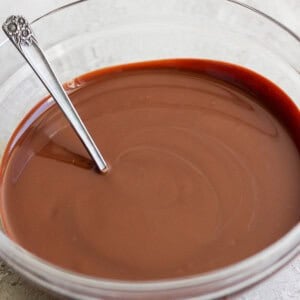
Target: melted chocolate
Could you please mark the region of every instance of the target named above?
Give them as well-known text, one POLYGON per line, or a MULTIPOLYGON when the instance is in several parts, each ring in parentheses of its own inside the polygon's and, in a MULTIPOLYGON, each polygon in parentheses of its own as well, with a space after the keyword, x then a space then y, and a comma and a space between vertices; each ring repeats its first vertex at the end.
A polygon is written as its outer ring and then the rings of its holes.
POLYGON ((37 118, 31 112, 17 130, 7 149, 2 165, 1 210, 3 224, 8 235, 27 250, 56 265, 78 272, 99 277, 132 280, 171 278, 201 273, 232 264, 252 255, 276 241, 298 223, 300 215, 300 200, 299 119, 298 109, 280 89, 264 78, 244 68, 220 62, 200 60, 166 60, 121 66, 93 72, 76 79, 69 95, 111 167, 111 171, 106 175, 97 174, 89 157, 56 105, 43 101, 33 112, 42 111, 37 118))

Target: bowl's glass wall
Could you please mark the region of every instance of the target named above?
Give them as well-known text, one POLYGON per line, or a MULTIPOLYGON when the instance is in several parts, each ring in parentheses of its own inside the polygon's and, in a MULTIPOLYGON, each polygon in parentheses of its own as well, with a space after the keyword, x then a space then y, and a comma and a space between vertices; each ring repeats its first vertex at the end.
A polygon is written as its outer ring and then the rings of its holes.
MULTIPOLYGON (((247 67, 267 77, 277 84, 300 106, 300 44, 298 40, 272 21, 246 8, 227 0, 170 0, 157 2, 149 0, 89 0, 73 5, 42 18, 32 25, 40 44, 62 82, 69 82, 70 87, 76 85, 72 78, 98 68, 131 62, 167 58, 202 58, 226 61, 247 67)), ((0 48, 1 71, 0 76, 0 158, 14 129, 29 110, 48 93, 9 42, 4 42, 0 48)))
MULTIPOLYGON (((139 0, 125 1, 91 0, 57 12, 40 20, 33 26, 42 47, 47 50, 47 55, 62 81, 67 81, 81 74, 101 67, 129 62, 165 58, 191 57, 221 60, 243 65, 256 71, 276 82, 296 101, 300 101, 300 79, 297 73, 300 68, 300 45, 296 40, 275 24, 240 6, 230 2, 214 0, 161 1, 158 6, 155 1, 139 0)), ((27 111, 47 93, 10 44, 6 43, 0 49, 1 64, 0 87, 0 154, 13 129, 27 111)))

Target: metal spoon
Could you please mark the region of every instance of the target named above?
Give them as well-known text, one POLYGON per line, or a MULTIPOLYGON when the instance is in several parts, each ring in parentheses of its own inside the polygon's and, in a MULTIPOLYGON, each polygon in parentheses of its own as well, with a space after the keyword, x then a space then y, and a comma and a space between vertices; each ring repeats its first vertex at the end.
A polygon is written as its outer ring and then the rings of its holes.
POLYGON ((104 173, 108 171, 108 166, 86 128, 77 112, 56 76, 43 52, 39 46, 28 21, 22 16, 17 16, 13 15, 6 20, 2 27, 3 30, 13 44, 25 59, 44 85, 65 115, 88 152, 99 170, 104 173))

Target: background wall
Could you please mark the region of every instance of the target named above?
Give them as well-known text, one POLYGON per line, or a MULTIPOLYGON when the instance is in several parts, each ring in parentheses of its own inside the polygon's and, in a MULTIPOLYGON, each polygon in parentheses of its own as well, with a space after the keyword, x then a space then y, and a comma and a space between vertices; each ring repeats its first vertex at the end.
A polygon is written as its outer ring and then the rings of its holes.
MULTIPOLYGON (((281 271, 271 278, 259 285, 238 295, 228 297, 227 300, 287 300, 291 299, 295 300, 300 299, 300 256, 281 271)), ((270 15, 300 35, 300 0, 240 0, 240 2, 250 5, 270 15)), ((54 298, 24 283, 22 279, 6 266, 0 263, 0 300, 49 300, 54 298)), ((72 2, 71 0, 0 0, 0 24, 11 14, 22 14, 31 20, 55 8, 66 4, 72 2)), ((4 35, 1 31, 0 36, 0 41, 4 39, 4 35)))

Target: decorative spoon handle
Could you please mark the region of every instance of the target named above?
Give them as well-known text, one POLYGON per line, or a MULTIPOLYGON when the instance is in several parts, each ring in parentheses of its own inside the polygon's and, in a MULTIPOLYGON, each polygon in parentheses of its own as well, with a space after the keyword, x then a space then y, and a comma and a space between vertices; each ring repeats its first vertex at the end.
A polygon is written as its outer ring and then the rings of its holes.
POLYGON ((44 85, 65 115, 88 152, 98 168, 101 172, 105 172, 108 170, 108 166, 93 140, 69 98, 56 76, 43 52, 40 47, 27 20, 21 16, 10 16, 2 26, 3 30, 13 44, 23 56, 44 85))

